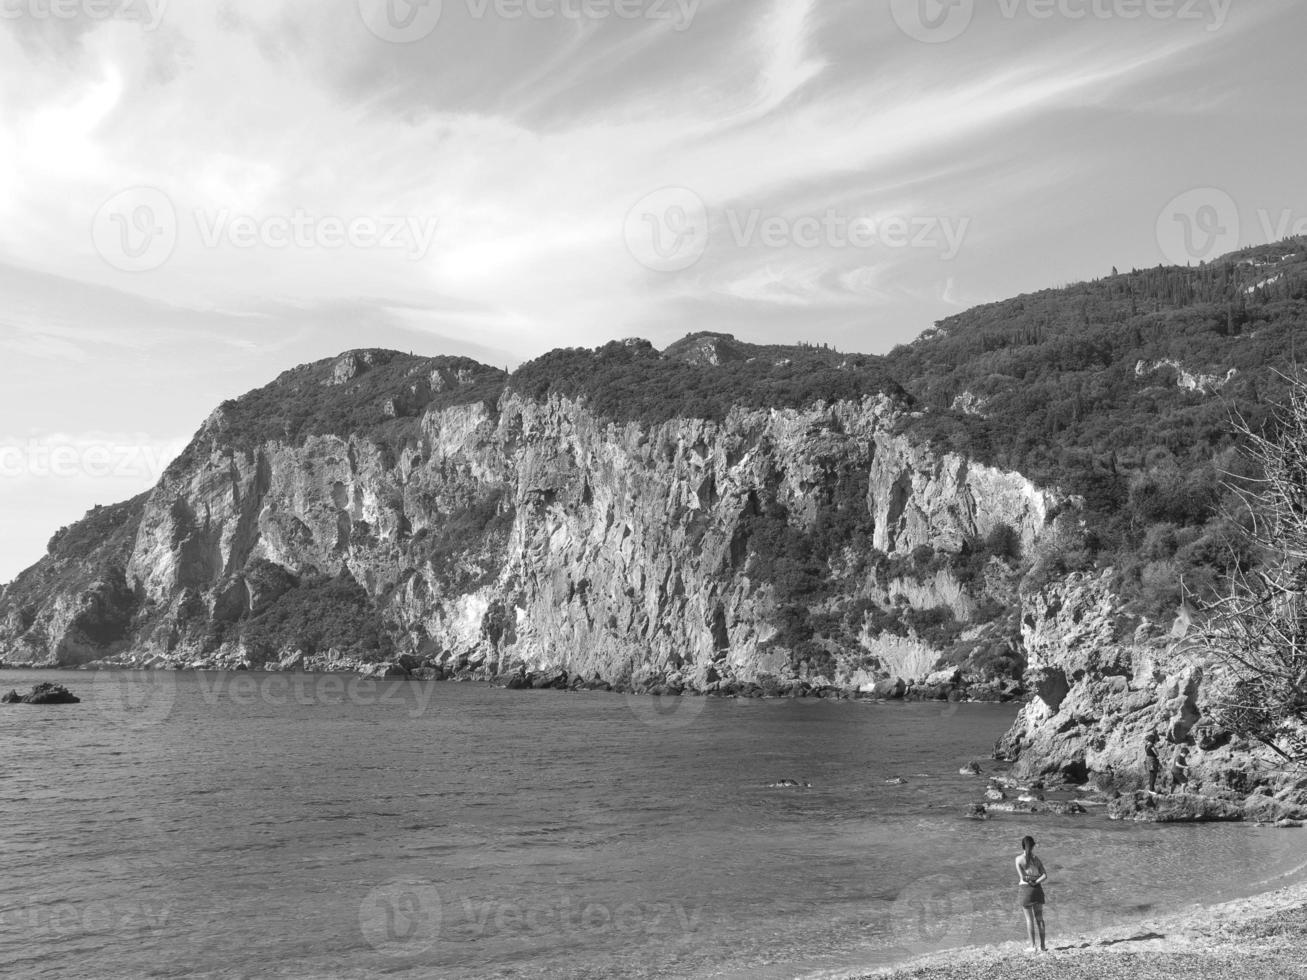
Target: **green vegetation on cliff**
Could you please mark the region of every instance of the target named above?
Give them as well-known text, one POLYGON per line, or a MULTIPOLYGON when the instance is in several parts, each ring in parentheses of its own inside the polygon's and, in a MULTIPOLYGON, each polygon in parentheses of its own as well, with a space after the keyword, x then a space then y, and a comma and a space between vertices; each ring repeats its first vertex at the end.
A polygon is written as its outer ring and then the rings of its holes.
POLYGON ((1232 476, 1247 474, 1236 448, 1235 416, 1259 431, 1271 422, 1267 408, 1285 397, 1284 371, 1289 369, 1307 321, 1307 254, 1301 241, 1243 251, 1207 266, 1139 271, 983 306, 945 321, 918 341, 889 354, 888 362, 923 410, 904 420, 904 430, 946 449, 1010 470, 1084 498, 1089 530, 1056 565, 1056 574, 1102 564, 1118 568, 1122 590, 1138 596, 1138 610, 1159 615, 1177 606, 1183 589, 1206 599, 1226 575, 1248 564, 1226 486, 1232 476))
POLYGON ((613 342, 596 350, 568 349, 554 351, 520 367, 511 377, 510 390, 537 400, 552 395, 583 399, 591 411, 608 420, 653 425, 679 417, 723 421, 733 408, 803 408, 820 401, 853 400, 885 393, 902 398, 907 397, 882 358, 866 355, 843 355, 825 348, 748 345, 721 334, 694 334, 660 353, 646 341, 613 342))
POLYGON ((170 472, 183 472, 198 453, 217 447, 249 452, 271 440, 299 444, 313 436, 333 435, 342 437, 372 435, 398 446, 417 436, 421 416, 428 410, 479 402, 496 404, 509 377, 502 371, 462 357, 417 357, 384 350, 361 350, 287 370, 272 383, 223 403, 211 422, 170 467, 170 472))

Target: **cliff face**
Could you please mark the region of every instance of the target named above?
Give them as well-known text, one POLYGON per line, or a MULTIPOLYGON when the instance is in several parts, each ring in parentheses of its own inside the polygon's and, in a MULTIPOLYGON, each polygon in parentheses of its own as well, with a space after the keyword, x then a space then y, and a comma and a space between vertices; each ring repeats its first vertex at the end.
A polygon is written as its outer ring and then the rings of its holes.
MULTIPOLYGON (((945 563, 925 577, 871 563, 874 548, 893 558, 925 546, 948 557, 1005 525, 1031 547, 1047 522, 1052 500, 1020 477, 930 452, 892 433, 901 409, 884 397, 782 410, 736 408, 722 421, 674 419, 656 425, 604 422, 579 402, 554 395, 538 400, 510 391, 493 403, 432 404, 431 366, 417 359, 396 376, 407 407, 385 403, 383 415, 406 422, 361 433, 247 440, 233 431, 243 407, 229 404, 211 416, 186 454, 151 493, 124 513, 114 550, 87 557, 74 573, 52 581, 53 554, 4 595, 0 643, 11 662, 70 665, 106 658, 133 664, 363 668, 395 661, 484 678, 526 670, 640 688, 669 684, 705 690, 733 682, 777 681, 865 689, 887 675, 925 678, 947 648, 893 617, 908 611, 948 610, 963 638, 1017 645, 1009 622, 977 615, 1012 597, 1012 569, 995 557, 987 574, 963 585, 945 563), (355 611, 340 623, 321 622, 336 616, 344 595, 355 611)), ((329 365, 318 384, 350 387, 368 376, 367 352, 354 352, 329 365)), ((439 389, 477 381, 445 377, 439 389)))
POLYGON ((1283 766, 1269 749, 1234 739, 1209 724, 1209 707, 1220 701, 1230 680, 1218 664, 1194 651, 1189 611, 1183 610, 1172 623, 1149 623, 1122 630, 1121 599, 1112 589, 1110 572, 1074 574, 1024 598, 1022 629, 1028 664, 1026 680, 1030 697, 1013 728, 998 745, 998 755, 1014 762, 1016 778, 1076 784, 1092 782, 1103 790, 1128 792, 1146 787, 1143 747, 1147 735, 1156 734, 1163 770, 1158 789, 1169 789, 1169 768, 1181 746, 1189 746, 1190 787, 1207 793, 1246 798, 1249 818, 1277 818, 1300 801, 1307 783, 1283 766))

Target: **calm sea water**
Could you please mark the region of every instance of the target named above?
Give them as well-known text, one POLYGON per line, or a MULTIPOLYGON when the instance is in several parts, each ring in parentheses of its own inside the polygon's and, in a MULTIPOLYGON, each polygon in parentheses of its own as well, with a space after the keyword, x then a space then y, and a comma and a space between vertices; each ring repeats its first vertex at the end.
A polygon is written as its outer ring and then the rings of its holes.
POLYGON ((1256 890, 1306 860, 1299 834, 1242 827, 1154 828, 1115 825, 1101 817, 965 820, 959 814, 985 784, 956 774, 961 763, 984 756, 1016 713, 1011 706, 880 705, 814 702, 658 701, 607 695, 505 692, 477 686, 276 675, 9 673, 0 674, 5 689, 53 678, 84 698, 82 706, 0 709, 0 835, 0 963, 6 977, 778 978, 828 976, 941 948, 1021 937, 1011 865, 1020 835, 1033 832, 1050 872, 1048 919, 1052 935, 1256 890), (768 788, 783 777, 812 783, 811 788, 768 788))

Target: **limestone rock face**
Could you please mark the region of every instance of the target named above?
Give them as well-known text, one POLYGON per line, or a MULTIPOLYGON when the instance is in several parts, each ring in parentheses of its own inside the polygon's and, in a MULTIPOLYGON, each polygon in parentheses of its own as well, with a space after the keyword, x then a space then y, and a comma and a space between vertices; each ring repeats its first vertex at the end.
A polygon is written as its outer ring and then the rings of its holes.
MULTIPOLYGON (((1007 523, 1032 545, 1047 518, 1052 499, 1020 477, 935 454, 893 434, 902 407, 884 396, 783 410, 735 408, 721 421, 681 418, 656 424, 608 422, 581 403, 554 395, 539 399, 510 391, 494 400, 459 397, 494 373, 467 362, 434 364, 385 351, 356 351, 307 373, 297 368, 276 394, 282 429, 238 401, 216 410, 154 490, 120 513, 93 552, 64 560, 56 552, 9 588, 0 601, 0 651, 9 663, 134 665, 282 669, 352 669, 402 661, 406 670, 489 679, 565 671, 568 684, 680 689, 841 690, 873 694, 878 681, 893 697, 945 666, 930 642, 873 628, 870 613, 848 621, 848 642, 817 641, 800 650, 792 627, 791 566, 773 558, 778 534, 816 534, 833 515, 851 515, 869 531, 861 552, 830 534, 818 556, 831 578, 824 607, 836 621, 866 608, 947 609, 965 624, 986 599, 991 607, 1013 596, 1012 582, 988 575, 966 588, 943 569, 924 580, 883 580, 869 562, 871 535, 890 557, 926 543, 944 553, 1007 523), (317 418, 339 411, 343 421, 296 433, 286 402, 311 401, 317 418), (377 405, 366 425, 347 424, 365 390, 377 405)), ((706 363, 735 356, 719 344, 676 354, 706 363)), ((936 686, 947 696, 965 686, 955 667, 936 686)))
POLYGON ((951 453, 942 455, 887 431, 877 434, 869 503, 875 515, 875 547, 884 553, 909 552, 922 545, 956 552, 968 539, 983 538, 1002 523, 1016 531, 1025 549, 1039 539, 1061 498, 1056 493, 1040 489, 1019 474, 1000 471, 951 453))
MULTIPOLYGON (((1119 604, 1110 587, 1111 572, 1072 575, 1023 600, 1023 637, 1029 665, 1025 680, 1031 695, 1012 730, 1001 740, 995 754, 1016 763, 1013 775, 1023 780, 1048 779, 1075 784, 1093 783, 1106 790, 1134 791, 1147 784, 1144 757, 1144 737, 1156 733, 1162 768, 1158 789, 1170 789, 1170 766, 1181 745, 1189 745, 1190 790, 1210 796, 1240 796, 1258 786, 1288 799, 1299 791, 1264 750, 1232 739, 1205 726, 1206 710, 1228 681, 1220 671, 1194 654, 1184 640, 1187 621, 1164 625, 1145 623, 1128 635, 1120 636, 1114 611, 1119 604)), ((1127 819, 1190 819, 1182 816, 1157 815, 1151 807, 1121 813, 1127 819)))

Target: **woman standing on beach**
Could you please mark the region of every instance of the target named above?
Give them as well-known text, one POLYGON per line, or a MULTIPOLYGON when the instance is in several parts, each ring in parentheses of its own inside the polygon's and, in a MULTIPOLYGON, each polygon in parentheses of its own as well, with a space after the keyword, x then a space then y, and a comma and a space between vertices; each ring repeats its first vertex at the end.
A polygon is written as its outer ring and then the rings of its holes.
POLYGON ((1033 952, 1047 952, 1043 912, 1045 898, 1041 884, 1047 879, 1047 873, 1040 859, 1034 855, 1035 840, 1029 836, 1022 838, 1023 853, 1016 858, 1016 866, 1019 877, 1019 900, 1025 914, 1028 934, 1033 952), (1036 943, 1036 928, 1038 932, 1038 943, 1036 943))

